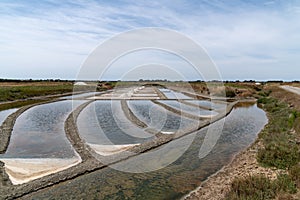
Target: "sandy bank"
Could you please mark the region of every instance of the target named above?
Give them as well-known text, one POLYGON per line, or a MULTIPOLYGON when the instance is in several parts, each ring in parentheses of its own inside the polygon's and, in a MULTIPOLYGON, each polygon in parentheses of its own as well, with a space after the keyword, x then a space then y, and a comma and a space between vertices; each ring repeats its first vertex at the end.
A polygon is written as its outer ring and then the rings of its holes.
POLYGON ((26 183, 35 179, 39 178, 67 169, 80 163, 82 159, 78 158, 74 157, 75 158, 63 159, 54 159, 48 158, 50 159, 16 159, 12 158, 6 159, 1 159, 1 161, 6 164, 5 165, 4 167, 10 179, 14 185, 16 185, 26 183))

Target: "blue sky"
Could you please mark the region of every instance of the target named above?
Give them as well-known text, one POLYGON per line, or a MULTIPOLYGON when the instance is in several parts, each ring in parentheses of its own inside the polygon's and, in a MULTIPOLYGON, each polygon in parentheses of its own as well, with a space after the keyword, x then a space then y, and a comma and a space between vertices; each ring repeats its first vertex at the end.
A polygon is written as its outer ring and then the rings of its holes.
MULTIPOLYGON (((275 79, 292 80, 299 79, 300 75, 300 0, 254 0, 250 1, 242 0, 187 0, 131 1, 127 0, 107 1, 86 1, 80 0, 68 1, 48 0, 42 1, 34 0, 0 0, 0 58, 1 78, 50 78, 75 79, 80 67, 91 51, 104 41, 119 33, 133 29, 147 27, 160 27, 175 30, 190 37, 204 48, 218 67, 224 80, 250 79, 263 80, 275 79)), ((199 79, 191 73, 186 74, 187 79, 199 79)), ((111 76, 118 74, 118 70, 111 69, 111 76)), ((164 53, 157 56, 166 58, 164 53)), ((176 67, 181 65, 179 60, 176 67)))

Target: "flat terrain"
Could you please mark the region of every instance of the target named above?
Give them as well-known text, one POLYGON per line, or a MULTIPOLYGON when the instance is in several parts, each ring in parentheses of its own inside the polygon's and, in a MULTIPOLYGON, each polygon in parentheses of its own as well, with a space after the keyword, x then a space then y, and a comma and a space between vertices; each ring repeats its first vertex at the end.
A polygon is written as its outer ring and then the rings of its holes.
MULTIPOLYGON (((258 105, 268 113, 269 123, 259 135, 255 143, 235 157, 231 163, 214 176, 210 177, 206 182, 202 183, 199 188, 188 196, 187 199, 251 199, 252 194, 265 195, 266 199, 300 199, 300 183, 299 167, 300 156, 296 156, 300 149, 300 100, 298 84, 283 85, 277 84, 256 85, 255 83, 225 83, 225 92, 229 100, 235 99, 242 100, 255 97, 258 101, 258 105), (266 185, 269 184, 272 188, 273 193, 268 193, 266 185), (258 191, 254 185, 258 183, 263 183, 258 191), (245 189, 251 189, 250 197, 245 189)), ((103 170, 105 172, 101 175, 109 177, 112 172, 102 168, 104 167, 95 161, 77 136, 72 135, 75 129, 73 118, 69 118, 67 123, 72 123, 66 129, 71 138, 72 144, 82 157, 84 161, 82 165, 76 166, 48 178, 35 181, 31 184, 17 186, 15 191, 30 191, 29 194, 20 193, 23 199, 39 197, 48 198, 52 190, 59 194, 63 191, 65 197, 69 195, 64 192, 72 194, 72 191, 64 191, 68 186, 68 179, 72 180, 76 179, 80 183, 85 182, 88 187, 95 189, 93 192, 105 195, 102 191, 109 191, 111 194, 120 192, 125 187, 127 192, 131 190, 135 183, 130 179, 125 183, 120 183, 120 188, 106 188, 100 191, 96 187, 101 178, 98 172, 103 170), (35 185, 38 189, 35 193, 35 185), (45 183, 45 187, 40 185, 45 183), (60 179, 56 177, 63 177, 60 179)), ((53 99, 48 95, 61 95, 73 91, 73 83, 67 82, 58 83, 54 82, 44 83, 46 82, 26 83, 9 82, 0 84, 0 111, 9 108, 46 102, 53 99)), ((179 83, 166 83, 171 88, 187 91, 187 94, 193 92, 197 98, 206 98, 211 95, 204 83, 193 83, 186 86, 179 83)), ((8 184, 8 177, 0 166, 0 178, 3 185, 8 184)), ((182 184, 191 184, 193 189, 199 186, 199 182, 191 183, 181 180, 176 180, 182 184)), ((154 97, 146 93, 138 93, 133 95, 137 99, 145 96, 154 97)), ((133 177, 139 178, 140 175, 145 181, 145 186, 148 185, 146 175, 142 174, 133 177)), ((212 94, 218 95, 221 87, 216 87, 212 94)), ((109 98, 117 94, 103 94, 104 99, 109 98)), ((112 185, 114 181, 121 180, 117 176, 110 179, 112 185)), ((166 98, 160 93, 155 98, 161 97, 166 98)), ((80 195, 88 195, 84 190, 80 195)), ((74 184, 81 189, 85 187, 74 184)), ((80 114, 80 109, 74 113, 80 114)), ((128 197, 133 194, 123 194, 128 197)), ((169 178, 176 179, 176 175, 169 178)), ((181 196, 171 197, 177 199, 181 196)), ((129 85, 133 83, 127 83, 123 85, 129 85)), ((119 176, 127 176, 121 173, 119 176)), ((114 176, 119 174, 113 172, 114 176)), ((187 189, 192 187, 187 185, 187 189)), ((144 190, 150 189, 152 188, 144 188, 144 190)), ((136 191, 138 195, 140 191, 136 191)))
POLYGON ((25 82, 27 83, 19 82, 21 83, 13 82, 0 82, 0 102, 13 101, 18 100, 22 100, 34 97, 41 96, 49 95, 60 94, 73 91, 73 83, 69 82, 25 82))

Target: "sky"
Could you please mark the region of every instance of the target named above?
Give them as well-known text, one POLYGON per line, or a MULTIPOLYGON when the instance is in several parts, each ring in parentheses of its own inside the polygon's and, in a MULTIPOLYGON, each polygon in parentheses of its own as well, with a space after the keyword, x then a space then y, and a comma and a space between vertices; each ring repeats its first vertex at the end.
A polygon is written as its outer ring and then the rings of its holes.
MULTIPOLYGON (((96 0, 67 0, 63 1, 55 0, 0 0, 0 78, 43 79, 53 78, 66 79, 76 79, 81 67, 89 56, 91 52, 105 41, 123 32, 148 27, 157 27, 176 31, 192 39, 205 50, 217 67, 223 80, 299 80, 300 76, 300 0, 294 0, 171 0, 154 0, 150 1, 142 0, 116 0, 112 1, 96 0)), ((197 80, 203 78, 194 73, 189 66, 177 57, 164 52, 152 50, 148 51, 144 50, 133 55, 124 56, 109 69, 105 77, 107 79, 119 79, 127 73, 128 77, 155 78, 161 78, 176 73, 183 76, 188 80, 197 80), (151 65, 151 63, 160 63, 159 60, 171 62, 160 65, 151 65), (167 73, 170 67, 174 68, 173 73, 167 73), (139 66, 134 75, 133 70, 139 66)))

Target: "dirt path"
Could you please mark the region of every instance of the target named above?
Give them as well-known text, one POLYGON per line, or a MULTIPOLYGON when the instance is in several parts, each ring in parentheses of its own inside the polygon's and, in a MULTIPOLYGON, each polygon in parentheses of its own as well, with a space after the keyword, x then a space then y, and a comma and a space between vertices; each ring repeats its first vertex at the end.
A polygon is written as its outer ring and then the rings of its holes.
POLYGON ((298 95, 300 95, 300 88, 299 87, 287 86, 281 86, 279 87, 287 91, 294 93, 298 95))

